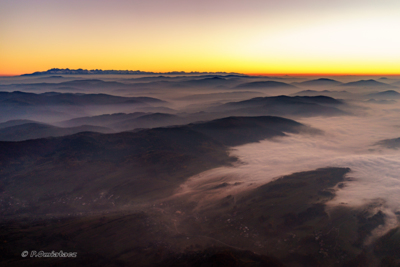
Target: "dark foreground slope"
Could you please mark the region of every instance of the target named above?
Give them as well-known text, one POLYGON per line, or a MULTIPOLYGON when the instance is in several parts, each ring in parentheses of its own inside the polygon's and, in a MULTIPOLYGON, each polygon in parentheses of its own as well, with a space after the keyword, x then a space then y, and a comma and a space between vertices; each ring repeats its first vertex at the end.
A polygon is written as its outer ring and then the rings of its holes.
POLYGON ((156 129, 134 133, 129 132, 109 135, 88 132, 60 138, 39 139, 13 143, 9 142, 0 142, 1 154, 0 158, 2 175, 1 180, 2 186, 1 211, 4 215, 23 213, 41 214, 48 213, 71 213, 83 211, 96 211, 117 208, 154 198, 164 196, 188 177, 204 170, 225 164, 229 164, 233 159, 229 157, 225 146, 202 134, 183 127, 182 128, 156 129))
POLYGON ((396 250, 399 246, 398 228, 392 231, 369 246, 365 246, 363 242, 376 227, 383 224, 384 215, 373 207, 375 213, 371 214, 368 206, 358 210, 343 206, 334 210, 326 210, 326 203, 334 197, 337 190, 346 182, 349 169, 343 168, 327 168, 293 174, 257 188, 252 191, 236 195, 222 195, 212 205, 203 209, 195 209, 196 204, 177 198, 168 201, 158 202, 140 212, 125 212, 96 214, 80 217, 27 220, 12 220, 1 223, 0 240, 5 241, 1 248, 4 256, 1 261, 9 266, 195 266, 395 266, 400 258, 396 250), (68 259, 50 258, 23 258, 19 255, 24 250, 77 252, 77 257, 68 259))
POLYGON ((148 129, 137 132, 126 132, 115 134, 104 134, 85 132, 64 137, 40 139, 17 142, 0 142, 0 171, 2 175, 0 179, 0 210, 4 215, 56 213, 60 214, 118 209, 126 209, 148 200, 167 196, 190 176, 208 169, 229 164, 235 160, 229 154, 229 145, 238 145, 276 136, 282 136, 286 132, 298 132, 308 128, 292 120, 273 117, 238 118, 233 117, 209 122, 165 128, 148 129))

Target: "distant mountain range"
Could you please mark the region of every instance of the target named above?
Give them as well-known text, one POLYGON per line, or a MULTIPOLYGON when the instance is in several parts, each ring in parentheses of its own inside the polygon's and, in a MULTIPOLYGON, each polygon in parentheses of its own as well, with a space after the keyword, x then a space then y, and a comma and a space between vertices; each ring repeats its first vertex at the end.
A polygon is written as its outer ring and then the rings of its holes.
MULTIPOLYGON (((20 76, 26 76, 49 75, 55 75, 53 74, 62 75, 71 75, 69 74, 78 75, 103 74, 135 74, 139 75, 160 74, 172 75, 191 74, 228 74, 225 72, 185 72, 181 71, 163 72, 149 72, 137 70, 108 70, 94 69, 90 70, 84 69, 71 69, 67 68, 65 69, 53 68, 46 71, 40 72, 36 72, 29 74, 24 74, 20 76)), ((236 73, 229 73, 232 74, 238 74, 236 73)))

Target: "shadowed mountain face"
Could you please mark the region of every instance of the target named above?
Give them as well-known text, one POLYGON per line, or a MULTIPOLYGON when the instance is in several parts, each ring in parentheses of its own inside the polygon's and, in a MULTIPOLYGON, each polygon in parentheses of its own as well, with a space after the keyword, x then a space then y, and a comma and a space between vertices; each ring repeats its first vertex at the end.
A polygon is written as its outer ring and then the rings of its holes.
POLYGON ((52 213, 63 214, 87 211, 98 211, 114 209, 119 209, 171 194, 173 189, 177 187, 185 179, 198 172, 224 164, 227 164, 233 160, 227 153, 225 146, 201 134, 186 128, 173 128, 148 130, 136 133, 125 133, 106 135, 95 133, 82 133, 65 137, 33 140, 13 143, 7 142, 0 142, 2 168, 2 202, 1 210, 2 214, 39 214, 52 213))
POLYGON ((110 129, 103 127, 87 125, 80 126, 76 127, 64 128, 54 126, 40 123, 25 123, 17 125, 6 127, 0 129, 0 141, 21 141, 31 139, 69 135, 81 132, 91 132, 110 133, 114 131, 110 129))
POLYGON ((312 97, 306 96, 297 96, 293 97, 285 96, 278 96, 276 97, 260 97, 238 102, 233 102, 222 105, 216 108, 216 110, 225 111, 236 112, 240 114, 267 115, 265 114, 278 115, 288 115, 311 116, 315 116, 324 115, 326 116, 343 115, 347 113, 336 107, 343 104, 343 102, 327 96, 316 96, 312 97))
POLYGON ((82 133, 63 137, 31 140, 20 142, 0 142, 0 170, 3 175, 1 179, 3 195, 1 203, 5 204, 9 196, 13 196, 12 205, 3 205, 1 209, 3 214, 31 213, 35 214, 52 213, 70 213, 82 211, 120 208, 153 198, 159 198, 169 194, 187 178, 197 173, 213 167, 229 164, 235 159, 228 155, 227 145, 237 145, 283 135, 283 131, 292 132, 299 132, 307 127, 288 119, 272 117, 238 118, 229 118, 185 126, 162 128, 114 134, 82 133))
POLYGON ((203 133, 224 144, 230 146, 236 146, 251 142, 255 142, 266 138, 270 138, 276 136, 285 136, 284 132, 299 133, 304 127, 303 125, 292 120, 278 117, 266 116, 262 117, 232 117, 219 119, 209 122, 193 124, 189 125, 190 128, 196 131, 203 133))

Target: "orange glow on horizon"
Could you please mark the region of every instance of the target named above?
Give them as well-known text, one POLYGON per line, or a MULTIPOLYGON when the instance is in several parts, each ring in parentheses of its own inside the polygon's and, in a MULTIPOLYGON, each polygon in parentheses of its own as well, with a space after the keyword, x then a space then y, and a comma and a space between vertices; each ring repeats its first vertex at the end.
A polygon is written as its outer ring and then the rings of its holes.
POLYGON ((12 76, 48 70, 52 68, 136 70, 156 72, 182 71, 251 73, 265 75, 329 76, 348 75, 400 75, 400 38, 396 31, 400 26, 400 0, 374 1, 342 1, 292 0, 278 1, 266 0, 228 1, 196 1, 173 0, 135 1, 88 0, 54 1, 47 0, 35 1, 10 1, 0 4, 0 37, 0 76, 12 76))
MULTIPOLYGON (((257 73, 252 72, 250 73, 245 72, 229 71, 203 71, 189 70, 184 73, 196 72, 200 73, 204 72, 213 73, 221 72, 242 74, 252 76, 283 76, 304 77, 314 77, 326 76, 330 77, 337 76, 400 76, 400 72, 398 73, 385 73, 357 72, 348 73, 342 72, 318 72, 320 73, 314 72, 289 72, 285 73, 281 72, 277 73, 261 73, 263 72, 257 73)), ((47 69, 45 70, 37 70, 29 72, 7 73, 0 73, 0 77, 13 77, 20 76, 26 74, 30 74, 36 72, 41 72, 49 70, 47 69)), ((144 72, 165 73, 177 71, 182 71, 175 69, 173 70, 165 71, 161 71, 141 70, 144 72)), ((102 69, 105 70, 122 70, 120 71, 128 70, 132 69, 116 69, 118 68, 110 69, 102 69)), ((125 75, 137 75, 135 74, 122 74, 125 75)), ((89 75, 97 75, 95 74, 86 74, 89 75)), ((99 68, 91 68, 94 69, 101 69, 99 68)), ((68 68, 72 70, 75 68, 68 68)), ((139 70, 141 69, 134 69, 139 70)))

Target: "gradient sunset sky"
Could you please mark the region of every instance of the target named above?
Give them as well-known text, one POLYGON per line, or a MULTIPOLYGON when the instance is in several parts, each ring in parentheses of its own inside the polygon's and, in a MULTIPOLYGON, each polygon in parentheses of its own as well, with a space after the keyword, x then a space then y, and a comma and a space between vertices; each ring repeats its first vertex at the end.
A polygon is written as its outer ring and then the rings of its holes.
POLYGON ((14 75, 56 68, 67 68, 133 70, 162 72, 171 71, 216 71, 275 74, 323 73, 330 74, 400 74, 400 0, 249 0, 245 1, 237 0, 145 0, 138 1, 78 0, 0 0, 0 75, 14 75))

